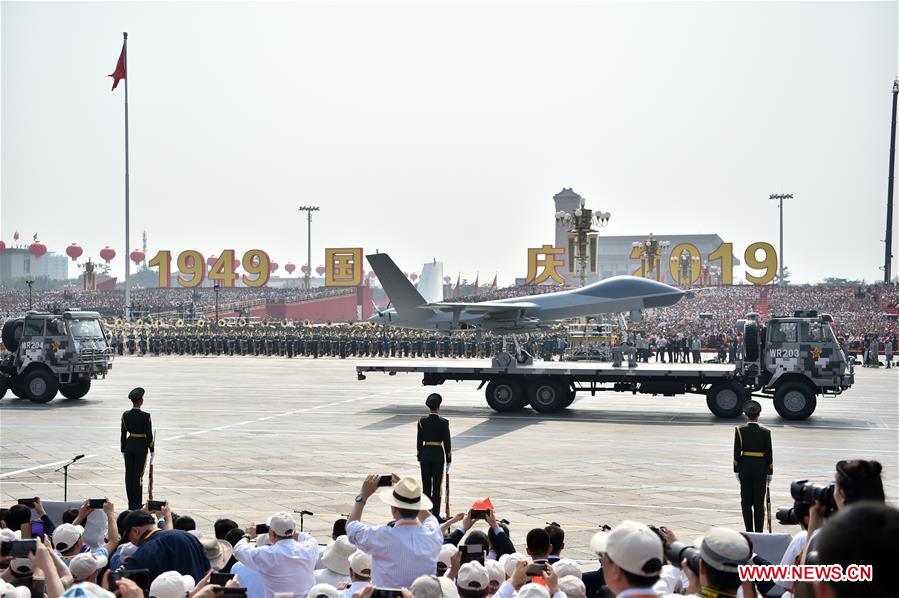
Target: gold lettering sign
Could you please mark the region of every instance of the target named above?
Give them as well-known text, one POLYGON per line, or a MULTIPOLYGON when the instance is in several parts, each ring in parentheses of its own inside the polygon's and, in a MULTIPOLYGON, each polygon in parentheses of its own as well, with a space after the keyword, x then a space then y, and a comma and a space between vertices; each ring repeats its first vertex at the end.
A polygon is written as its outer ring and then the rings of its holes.
POLYGON ((539 284, 551 278, 559 284, 564 284, 564 277, 558 272, 558 268, 564 266, 564 261, 563 257, 565 253, 565 248, 557 248, 550 245, 544 245, 539 248, 528 248, 528 273, 526 279, 527 284, 539 284), (542 270, 538 275, 538 268, 542 268, 542 270))
POLYGON ((362 248, 325 248, 325 265, 326 271, 325 282, 326 286, 336 286, 340 287, 355 286, 362 284, 363 252, 362 248))

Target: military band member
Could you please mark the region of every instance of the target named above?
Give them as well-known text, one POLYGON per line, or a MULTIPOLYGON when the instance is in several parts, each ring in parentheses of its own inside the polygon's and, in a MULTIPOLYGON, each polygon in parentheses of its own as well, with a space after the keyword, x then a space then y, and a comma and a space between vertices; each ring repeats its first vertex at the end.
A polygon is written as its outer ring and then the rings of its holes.
POLYGON ((761 412, 761 406, 756 400, 749 400, 742 407, 748 421, 746 425, 735 427, 733 465, 741 490, 741 506, 746 532, 763 532, 765 494, 773 473, 773 454, 770 430, 759 425, 758 418, 761 412))
POLYGON ((120 442, 125 464, 125 481, 129 510, 140 509, 143 503, 142 496, 142 482, 148 449, 152 454, 155 449, 153 439, 152 424, 150 414, 141 410, 143 403, 144 389, 138 386, 127 395, 132 402, 132 409, 123 413, 121 420, 121 438, 120 442))
POLYGON ((450 433, 448 420, 439 416, 439 409, 442 402, 442 396, 436 393, 431 393, 427 398, 425 404, 430 410, 430 415, 422 418, 418 421, 417 440, 417 456, 421 469, 423 491, 432 501, 432 513, 437 517, 439 512, 444 468, 444 462, 448 474, 452 458, 450 433))

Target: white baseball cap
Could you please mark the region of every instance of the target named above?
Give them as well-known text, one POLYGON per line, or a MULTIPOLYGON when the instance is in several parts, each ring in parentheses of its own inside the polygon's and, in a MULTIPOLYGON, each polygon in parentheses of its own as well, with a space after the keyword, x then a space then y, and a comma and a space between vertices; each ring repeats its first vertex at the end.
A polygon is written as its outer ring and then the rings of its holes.
POLYGON ((506 579, 505 572, 503 566, 498 561, 488 560, 485 566, 488 576, 489 582, 497 582, 501 585, 506 579))
POLYGON ((451 560, 459 550, 457 546, 450 543, 442 544, 438 555, 437 562, 444 564, 447 568, 451 567, 451 560))
POLYGON ((426 575, 418 578, 414 581, 409 588, 415 598, 459 598, 458 589, 453 581, 444 576, 442 577, 436 577, 432 575, 426 575))
POLYGON ((108 560, 104 555, 96 556, 89 552, 77 554, 70 562, 69 569, 75 581, 81 581, 85 580, 94 573, 107 565, 108 560))
POLYGON ((274 515, 270 518, 269 525, 270 530, 277 536, 282 537, 288 537, 293 535, 296 528, 296 522, 292 516, 288 513, 283 512, 274 515))
POLYGON ((456 583, 459 588, 467 590, 483 591, 489 586, 489 576, 484 566, 479 561, 474 561, 463 564, 460 568, 456 579, 456 583))
POLYGON ((500 563, 503 567, 506 577, 509 578, 513 575, 519 562, 525 561, 529 560, 527 556, 517 552, 504 555, 505 560, 501 560, 500 563))
POLYGON ((662 542, 658 536, 647 526, 638 522, 626 520, 609 532, 600 532, 594 535, 590 543, 591 550, 597 554, 605 553, 617 565, 624 570, 632 574, 642 576, 654 576, 660 573, 664 559, 662 542))
POLYGON ((370 577, 372 562, 372 557, 368 554, 360 550, 358 550, 349 557, 349 566, 356 575, 362 577, 370 577))
POLYGON ((535 583, 527 583, 521 587, 517 595, 517 598, 550 598, 549 592, 545 586, 535 583))
POLYGON ((189 575, 183 575, 176 571, 166 571, 157 576, 150 586, 149 593, 150 598, 184 598, 195 586, 195 580, 189 575))
POLYGON ((308 593, 308 598, 340 598, 340 595, 337 589, 332 584, 322 583, 313 586, 308 593))
POLYGON ((31 594, 29 587, 17 587, 0 580, 0 598, 30 598, 31 594))
POLYGON ((83 535, 85 530, 82 526, 65 523, 55 529, 52 535, 53 548, 61 552, 65 552, 73 547, 83 535))
POLYGON ((559 591, 563 592, 569 598, 586 598, 586 589, 582 579, 573 575, 567 575, 559 579, 559 591))
POLYGON ((553 568, 556 574, 560 579, 566 576, 573 576, 579 579, 582 579, 583 572, 574 560, 566 558, 561 558, 552 565, 553 568))

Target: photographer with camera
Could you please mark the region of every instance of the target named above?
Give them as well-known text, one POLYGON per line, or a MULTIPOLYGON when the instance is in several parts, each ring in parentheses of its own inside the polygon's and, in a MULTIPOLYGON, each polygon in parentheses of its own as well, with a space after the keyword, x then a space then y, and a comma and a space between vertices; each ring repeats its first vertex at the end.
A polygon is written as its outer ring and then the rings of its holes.
MULTIPOLYGON (((671 562, 675 562, 679 559, 684 572, 690 580, 688 593, 700 596, 735 596, 743 583, 739 577, 738 566, 751 563, 752 551, 748 541, 741 533, 725 528, 717 527, 709 530, 703 538, 699 549, 688 547, 676 542, 669 547, 666 555, 671 562)), ((744 591, 744 595, 754 596, 755 592, 750 583, 744 591)))
MULTIPOLYGON (((486 535, 488 548, 486 559, 491 560, 497 560, 505 554, 515 553, 515 548, 510 538, 507 526, 498 520, 494 509, 475 509, 483 501, 478 501, 473 506, 462 518, 462 528, 453 531, 445 538, 445 543, 458 545, 462 539, 470 530, 478 519, 484 520, 488 526, 488 531, 486 535)), ((453 520, 457 519, 459 514, 453 520)))
POLYGON ((423 494, 421 485, 413 478, 401 478, 393 474, 389 480, 392 484, 379 493, 380 500, 389 506, 395 523, 391 525, 372 526, 362 523, 361 518, 367 500, 378 490, 381 476, 374 474, 366 478, 351 510, 346 527, 348 539, 352 544, 372 557, 371 577, 373 586, 383 588, 396 588, 409 587, 419 576, 435 574, 437 558, 443 543, 443 536, 438 519, 431 514, 432 502, 423 494))
POLYGON ((261 575, 266 597, 276 593, 289 592, 304 596, 315 584, 314 566, 318 558, 318 545, 316 539, 308 533, 298 531, 296 521, 289 513, 277 513, 270 518, 267 533, 268 545, 252 547, 249 544, 251 537, 256 537, 257 526, 253 525, 247 527, 245 536, 234 546, 233 553, 238 561, 261 575))
POLYGON ((842 460, 836 463, 834 483, 826 487, 809 484, 805 481, 794 481, 791 485, 791 493, 795 499, 810 503, 809 514, 808 537, 800 562, 806 564, 809 551, 814 550, 815 537, 820 529, 825 526, 827 517, 853 503, 867 501, 886 502, 881 476, 882 467, 879 462, 857 459, 850 461, 842 460))

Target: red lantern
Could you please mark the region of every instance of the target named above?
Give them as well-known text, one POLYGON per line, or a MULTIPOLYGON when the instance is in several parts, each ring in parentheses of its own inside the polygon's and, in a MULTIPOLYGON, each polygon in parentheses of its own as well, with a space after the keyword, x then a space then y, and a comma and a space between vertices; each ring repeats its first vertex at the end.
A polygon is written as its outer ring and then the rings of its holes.
POLYGON ((83 254, 83 250, 80 246, 75 243, 73 243, 66 248, 66 253, 74 262, 83 254))
POLYGON ((211 256, 207 258, 206 262, 209 267, 212 267, 215 263, 217 261, 217 257, 215 256, 211 256))
POLYGON ((308 274, 310 271, 308 264, 304 264, 301 268, 301 270, 304 274, 308 274))
POLYGON ((39 241, 35 240, 28 248, 29 253, 36 258, 40 258, 47 253, 47 249, 45 245, 39 241))
POLYGON ((270 262, 270 266, 269 266, 271 274, 272 273, 273 273, 278 269, 279 265, 278 263, 274 262, 270 262))
POLYGON ((321 266, 316 267, 315 272, 320 276, 324 275, 326 271, 326 269, 324 266, 320 265, 321 266))
POLYGON ((0 252, 4 251, 6 249, 6 245, 4 241, 0 240, 0 252))
POLYGON ((116 251, 110 247, 107 246, 100 250, 100 257, 107 263, 114 259, 116 255, 116 251))
POLYGON ((130 257, 133 262, 137 265, 141 263, 145 259, 145 254, 140 250, 136 249, 131 252, 130 257))
POLYGON ((285 269, 288 274, 292 274, 295 271, 296 267, 292 262, 288 262, 285 266, 285 269))
POLYGON ((418 279, 418 275, 415 273, 411 273, 409 277, 410 278, 412 282, 414 282, 418 279))
POLYGON ((444 275, 443 280, 445 284, 449 284, 451 281, 452 280, 450 276, 445 276, 444 275))
POLYGON ((376 277, 376 275, 374 271, 370 271, 368 274, 368 278, 371 279, 377 278, 376 277))
POLYGON ((241 266, 241 261, 236 259, 234 259, 232 263, 232 270, 235 271, 241 266))

